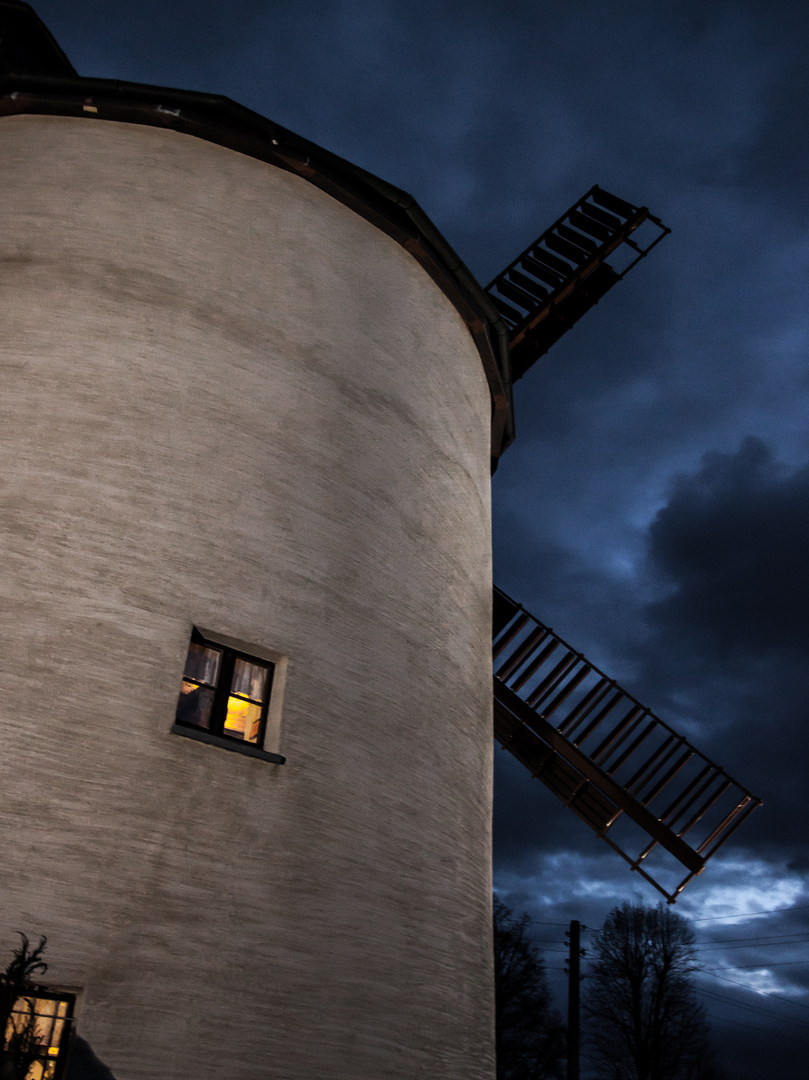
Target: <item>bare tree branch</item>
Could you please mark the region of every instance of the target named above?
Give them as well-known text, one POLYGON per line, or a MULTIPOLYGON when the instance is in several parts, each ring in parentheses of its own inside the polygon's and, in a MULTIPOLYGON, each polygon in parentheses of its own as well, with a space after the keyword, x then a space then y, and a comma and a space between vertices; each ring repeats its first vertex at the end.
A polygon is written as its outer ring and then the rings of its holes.
POLYGON ((588 1019, 586 1045, 595 1073, 601 1080, 718 1080, 721 1075, 714 1061, 705 1014, 694 989, 692 975, 695 969, 694 935, 687 921, 662 904, 657 907, 624 904, 610 912, 596 940, 594 961, 587 972, 584 1012, 588 1019))

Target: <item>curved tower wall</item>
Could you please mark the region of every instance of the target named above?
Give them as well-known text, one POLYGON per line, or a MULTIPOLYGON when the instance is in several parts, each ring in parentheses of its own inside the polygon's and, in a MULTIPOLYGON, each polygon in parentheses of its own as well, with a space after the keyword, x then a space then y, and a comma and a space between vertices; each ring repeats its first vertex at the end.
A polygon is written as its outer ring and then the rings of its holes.
POLYGON ((19 115, 0 120, 0 310, 2 549, 0 620, 3 870, 0 921, 11 944, 14 929, 48 934, 49 981, 81 988, 78 1029, 120 1080, 284 1078, 482 1080, 493 1075, 490 950, 490 633, 489 394, 478 352, 456 309, 406 251, 360 216, 296 176, 230 150, 173 131, 92 119, 19 115), (282 766, 171 734, 185 656, 193 625, 247 642, 279 663, 280 732, 267 747, 286 756, 282 766))

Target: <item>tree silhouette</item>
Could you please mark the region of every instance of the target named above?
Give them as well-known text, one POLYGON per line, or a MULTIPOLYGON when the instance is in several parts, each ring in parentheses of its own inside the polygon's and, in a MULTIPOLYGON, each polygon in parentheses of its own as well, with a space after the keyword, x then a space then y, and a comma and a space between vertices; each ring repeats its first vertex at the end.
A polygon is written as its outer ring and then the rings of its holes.
POLYGON ((625 904, 611 911, 595 941, 595 958, 585 977, 584 1014, 588 1018, 586 1046, 597 1076, 606 1080, 713 1080, 719 1076, 710 1044, 708 1024, 693 987, 694 955, 694 935, 687 921, 662 904, 656 907, 625 904))
POLYGON ((542 958, 529 936, 530 918, 525 914, 518 918, 495 896, 494 905, 495 1013, 496 1033, 497 1080, 548 1080, 562 1076, 565 1053, 564 1029, 558 1016, 552 1008, 542 958))
POLYGON ((27 935, 20 933, 21 941, 20 946, 12 951, 12 959, 0 977, 0 1030, 3 1034, 0 1050, 0 1080, 24 1080, 37 1057, 39 1049, 33 998, 38 988, 32 977, 47 970, 47 963, 41 958, 47 940, 43 935, 37 947, 31 947, 27 935))

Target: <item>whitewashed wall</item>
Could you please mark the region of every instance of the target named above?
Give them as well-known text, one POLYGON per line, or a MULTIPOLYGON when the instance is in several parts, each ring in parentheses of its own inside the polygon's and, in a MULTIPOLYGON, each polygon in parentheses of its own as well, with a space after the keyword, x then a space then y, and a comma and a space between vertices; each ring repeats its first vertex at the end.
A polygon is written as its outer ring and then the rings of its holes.
POLYGON ((302 179, 229 150, 171 131, 88 119, 18 116, 0 120, 0 774, 3 886, 0 892, 0 949, 15 943, 14 930, 46 934, 53 982, 83 987, 79 1030, 120 1080, 379 1080, 487 1080, 493 1075, 490 950, 490 636, 489 395, 479 356, 456 310, 412 258, 389 237, 302 179), (192 623, 249 641, 288 657, 280 746, 286 765, 269 764, 169 734, 192 623))

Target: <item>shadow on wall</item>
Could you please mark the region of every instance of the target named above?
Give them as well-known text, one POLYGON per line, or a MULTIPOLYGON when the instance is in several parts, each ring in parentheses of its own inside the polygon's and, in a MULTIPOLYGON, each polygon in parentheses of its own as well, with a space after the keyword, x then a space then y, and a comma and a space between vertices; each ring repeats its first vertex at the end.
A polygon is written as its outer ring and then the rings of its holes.
POLYGON ((72 1046, 67 1070, 65 1076, 65 1080, 115 1080, 114 1075, 109 1068, 98 1059, 87 1041, 76 1035, 72 1046))

